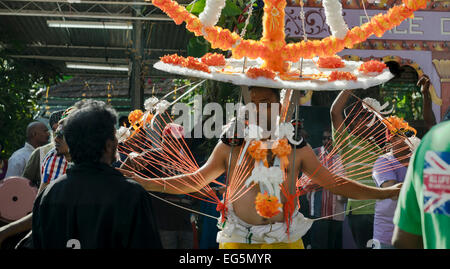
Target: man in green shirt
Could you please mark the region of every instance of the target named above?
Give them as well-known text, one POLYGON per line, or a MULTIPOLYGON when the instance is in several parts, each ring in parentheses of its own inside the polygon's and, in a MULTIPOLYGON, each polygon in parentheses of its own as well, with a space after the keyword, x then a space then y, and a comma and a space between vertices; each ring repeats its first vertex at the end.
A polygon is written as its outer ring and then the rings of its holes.
POLYGON ((395 228, 392 243, 396 248, 450 249, 450 139, 448 135, 450 134, 450 121, 445 121, 434 127, 425 135, 410 161, 404 184, 402 187, 394 218, 395 228))
MULTIPOLYGON (((347 103, 352 91, 346 90, 340 93, 335 100, 331 108, 331 115, 333 139, 334 147, 339 150, 347 177, 368 186, 376 187, 372 177, 372 170, 375 160, 384 153, 376 142, 384 139, 379 137, 382 130, 377 128, 383 127, 378 121, 370 127, 367 127, 372 121, 374 114, 363 108, 361 102, 355 104, 346 108, 347 103), (344 117, 344 108, 350 115, 344 117)), ((375 206, 375 200, 360 200, 348 199, 347 206, 348 221, 355 243, 358 248, 362 249, 367 247, 367 243, 373 236, 373 226, 375 206)))

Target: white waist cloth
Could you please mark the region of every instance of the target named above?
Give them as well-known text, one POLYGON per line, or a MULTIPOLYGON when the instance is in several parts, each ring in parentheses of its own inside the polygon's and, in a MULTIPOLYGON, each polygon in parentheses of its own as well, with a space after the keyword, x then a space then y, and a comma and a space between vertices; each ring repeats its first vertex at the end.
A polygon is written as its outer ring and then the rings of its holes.
POLYGON ((287 225, 283 222, 278 222, 273 224, 261 225, 252 225, 245 222, 238 218, 230 205, 226 220, 223 223, 219 221, 218 228, 222 231, 218 232, 216 241, 219 243, 235 243, 258 244, 287 243, 291 243, 299 240, 310 228, 314 220, 306 218, 299 212, 297 210, 292 219, 289 229, 289 235, 287 232, 287 225))

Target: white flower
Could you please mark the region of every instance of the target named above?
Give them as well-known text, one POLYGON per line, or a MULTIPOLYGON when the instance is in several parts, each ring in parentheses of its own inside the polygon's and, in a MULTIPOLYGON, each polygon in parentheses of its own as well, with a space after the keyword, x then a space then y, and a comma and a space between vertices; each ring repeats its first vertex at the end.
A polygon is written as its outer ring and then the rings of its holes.
POLYGON ((159 102, 158 98, 154 97, 150 97, 152 98, 149 98, 144 102, 144 106, 146 111, 152 111, 157 103, 159 102))
POLYGON ((288 123, 284 122, 285 123, 282 123, 278 126, 275 132, 275 135, 278 139, 287 138, 290 143, 295 145, 299 145, 303 140, 303 138, 299 141, 295 141, 294 138, 295 133, 295 129, 292 123, 288 123))
POLYGON ((118 143, 122 143, 122 142, 126 141, 131 134, 130 130, 127 128, 123 126, 121 126, 116 132, 116 138, 118 139, 118 143))
POLYGON ((156 110, 158 114, 161 114, 165 112, 170 105, 170 103, 168 101, 164 100, 160 101, 156 106, 156 110))
POLYGON ((329 26, 333 36, 337 37, 335 38, 343 39, 346 35, 349 29, 348 28, 347 24, 346 24, 342 15, 342 6, 339 0, 323 0, 322 6, 323 5, 326 18, 326 21, 329 26))
POLYGON ((393 107, 388 111, 383 111, 389 104, 389 102, 386 102, 386 103, 382 105, 376 100, 368 97, 364 99, 363 100, 362 104, 364 108, 370 111, 379 113, 385 115, 392 113, 393 109, 393 107))
POLYGON ((202 13, 200 13, 199 18, 202 23, 205 27, 211 27, 216 25, 220 17, 222 9, 225 7, 226 1, 224 0, 206 0, 205 8, 204 9, 202 13))
POLYGON ((267 168, 262 163, 258 163, 253 170, 251 176, 246 180, 245 185, 247 188, 251 183, 259 184, 261 194, 267 192, 271 196, 276 196, 280 202, 280 185, 283 181, 283 173, 279 166, 267 168))
POLYGON ((405 140, 409 147, 412 153, 413 152, 414 152, 419 145, 421 141, 422 140, 415 136, 411 136, 413 137, 407 138, 405 140))

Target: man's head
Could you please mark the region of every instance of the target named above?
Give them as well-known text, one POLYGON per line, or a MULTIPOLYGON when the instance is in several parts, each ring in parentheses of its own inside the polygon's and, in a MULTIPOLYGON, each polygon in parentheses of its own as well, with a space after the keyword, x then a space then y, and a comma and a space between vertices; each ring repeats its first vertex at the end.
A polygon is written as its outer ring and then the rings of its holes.
POLYGON ((258 125, 260 125, 259 120, 260 120, 260 111, 260 104, 266 107, 265 115, 261 115, 266 119, 267 123, 267 127, 270 128, 271 126, 271 115, 272 113, 271 104, 278 104, 279 106, 278 111, 272 111, 275 113, 279 114, 281 110, 280 99, 280 93, 279 89, 269 88, 263 87, 253 86, 249 88, 251 102, 256 105, 258 125))
POLYGON ((60 111, 55 111, 51 113, 49 120, 49 125, 53 132, 55 132, 58 126, 58 123, 61 119, 62 115, 64 111, 65 110, 58 110, 60 111))
POLYGON ((50 133, 47 127, 44 123, 35 121, 37 122, 33 122, 28 125, 26 130, 27 142, 36 148, 44 145, 48 143, 50 138, 50 133))
POLYGON ((128 119, 128 116, 121 116, 119 119, 119 127, 123 127, 122 126, 129 128, 127 127, 130 127, 130 123, 128 119))
POLYGON ((323 131, 322 136, 322 145, 328 148, 332 149, 333 145, 332 144, 332 135, 330 130, 328 129, 327 129, 323 131))
POLYGON ((106 106, 104 102, 91 100, 86 102, 78 109, 69 115, 65 120, 63 128, 64 136, 68 145, 72 161, 76 164, 87 162, 91 163, 96 162, 101 162, 109 165, 116 160, 116 155, 118 142, 114 132, 116 132, 115 125, 117 121, 117 113, 111 108, 106 106))
POLYGON ((55 145, 55 148, 58 155, 63 155, 67 156, 69 153, 69 148, 66 141, 65 140, 64 136, 63 131, 64 120, 61 120, 57 125, 57 127, 55 131, 54 141, 55 145))
MULTIPOLYGON (((375 115, 375 113, 364 108, 360 100, 350 105, 344 109, 344 114, 345 118, 344 120, 345 126, 347 126, 350 132, 357 136, 362 135, 368 135, 368 128, 372 129, 371 130, 383 131, 384 130, 383 126, 381 122, 375 115), (373 125, 369 127, 368 125, 372 123, 373 121, 373 125)), ((371 133, 376 133, 375 131, 371 133)))

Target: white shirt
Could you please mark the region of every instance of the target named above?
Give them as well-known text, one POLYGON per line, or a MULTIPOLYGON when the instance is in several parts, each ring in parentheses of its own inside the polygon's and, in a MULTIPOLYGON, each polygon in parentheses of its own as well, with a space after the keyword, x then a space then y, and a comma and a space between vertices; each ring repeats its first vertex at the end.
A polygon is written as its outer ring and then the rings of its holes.
POLYGON ((8 161, 8 167, 7 172, 5 176, 5 178, 13 176, 22 176, 24 170, 27 162, 30 156, 34 150, 35 148, 30 144, 26 142, 24 146, 12 154, 8 161))

